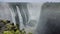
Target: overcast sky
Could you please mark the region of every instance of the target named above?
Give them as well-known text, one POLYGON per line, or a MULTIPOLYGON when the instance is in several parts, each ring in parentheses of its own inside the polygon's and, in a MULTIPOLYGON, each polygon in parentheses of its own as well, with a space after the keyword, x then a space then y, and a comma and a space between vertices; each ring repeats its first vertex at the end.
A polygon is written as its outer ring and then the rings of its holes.
POLYGON ((0 0, 0 2, 37 2, 41 3, 48 2, 60 2, 60 0, 0 0))

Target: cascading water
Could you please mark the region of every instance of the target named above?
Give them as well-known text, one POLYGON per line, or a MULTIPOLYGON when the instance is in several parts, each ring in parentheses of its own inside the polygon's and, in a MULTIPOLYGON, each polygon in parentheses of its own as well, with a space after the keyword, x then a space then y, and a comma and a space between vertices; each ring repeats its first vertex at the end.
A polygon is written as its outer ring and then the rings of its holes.
POLYGON ((22 17, 19 9, 18 6, 16 6, 19 19, 19 23, 20 21, 19 26, 20 30, 24 28, 22 17))
POLYGON ((11 14, 12 20, 12 21, 16 26, 15 14, 13 11, 13 9, 9 8, 11 14))

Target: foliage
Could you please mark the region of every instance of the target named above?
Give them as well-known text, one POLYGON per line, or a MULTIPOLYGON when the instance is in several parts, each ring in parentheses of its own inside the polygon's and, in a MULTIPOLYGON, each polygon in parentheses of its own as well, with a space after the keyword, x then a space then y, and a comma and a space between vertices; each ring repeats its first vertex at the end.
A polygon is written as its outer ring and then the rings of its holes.
MULTIPOLYGON (((2 27, 1 26, 1 24, 0 27, 0 29, 2 28, 5 27, 3 31, 3 32, 0 33, 7 34, 26 34, 26 33, 25 29, 19 30, 18 26, 19 28, 19 25, 18 24, 14 25, 14 23, 12 23, 8 20, 0 20, 0 24, 2 23, 5 25, 2 27)), ((30 31, 28 34, 32 34, 30 31)), ((2 31, 3 30, 1 30, 1 31, 2 31)))

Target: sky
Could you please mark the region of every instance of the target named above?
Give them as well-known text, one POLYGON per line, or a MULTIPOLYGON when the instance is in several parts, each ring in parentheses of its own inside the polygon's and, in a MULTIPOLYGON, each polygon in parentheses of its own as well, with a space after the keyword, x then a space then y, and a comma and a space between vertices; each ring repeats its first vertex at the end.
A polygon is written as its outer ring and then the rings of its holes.
POLYGON ((36 2, 40 3, 49 2, 60 2, 60 0, 0 0, 0 2, 36 2))

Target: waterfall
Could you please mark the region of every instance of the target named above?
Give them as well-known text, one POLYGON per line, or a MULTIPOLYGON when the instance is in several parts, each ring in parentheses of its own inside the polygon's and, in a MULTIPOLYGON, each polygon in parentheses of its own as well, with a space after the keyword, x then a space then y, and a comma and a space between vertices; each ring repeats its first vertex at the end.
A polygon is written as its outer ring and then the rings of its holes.
POLYGON ((12 18, 12 22, 16 25, 15 15, 12 9, 10 8, 9 8, 11 15, 12 18))
POLYGON ((25 4, 24 7, 22 4, 22 10, 25 16, 24 15, 25 19, 25 24, 26 22, 25 26, 27 23, 27 18, 26 13, 27 13, 25 9, 28 9, 26 8, 24 9, 25 4))
POLYGON ((19 9, 18 6, 16 6, 19 19, 19 28, 22 29, 24 28, 22 17, 19 9))

